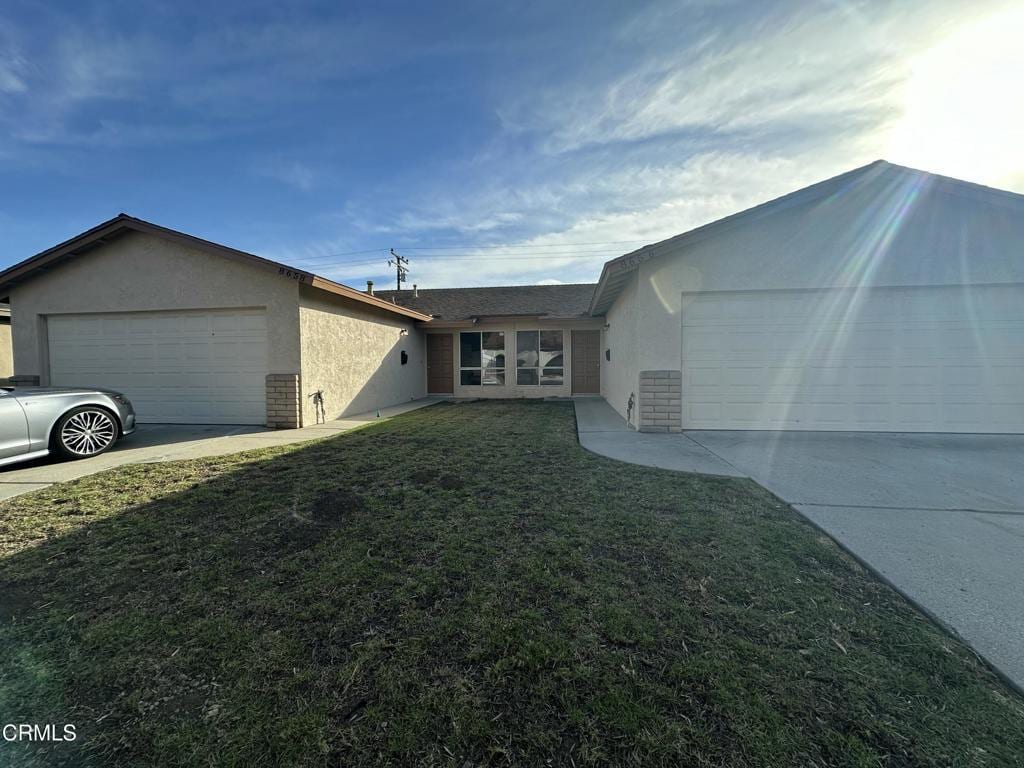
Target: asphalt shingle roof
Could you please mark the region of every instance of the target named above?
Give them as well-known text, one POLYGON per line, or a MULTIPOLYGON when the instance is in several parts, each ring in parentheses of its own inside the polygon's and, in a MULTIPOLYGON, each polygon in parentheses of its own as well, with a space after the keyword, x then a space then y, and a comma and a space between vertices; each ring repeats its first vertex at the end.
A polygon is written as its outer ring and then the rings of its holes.
POLYGON ((377 291, 375 295, 388 300, 394 299, 400 305, 443 320, 457 321, 486 316, 521 316, 532 315, 566 318, 586 316, 596 283, 581 284, 542 285, 433 289, 419 289, 415 298, 412 290, 393 291, 377 291))

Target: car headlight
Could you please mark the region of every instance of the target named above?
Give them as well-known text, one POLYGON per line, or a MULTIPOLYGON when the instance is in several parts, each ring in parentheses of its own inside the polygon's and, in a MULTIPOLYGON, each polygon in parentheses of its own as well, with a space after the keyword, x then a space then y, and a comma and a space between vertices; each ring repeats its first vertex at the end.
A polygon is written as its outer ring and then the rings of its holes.
POLYGON ((130 402, 127 397, 121 394, 114 394, 110 396, 113 401, 130 409, 132 407, 130 402))

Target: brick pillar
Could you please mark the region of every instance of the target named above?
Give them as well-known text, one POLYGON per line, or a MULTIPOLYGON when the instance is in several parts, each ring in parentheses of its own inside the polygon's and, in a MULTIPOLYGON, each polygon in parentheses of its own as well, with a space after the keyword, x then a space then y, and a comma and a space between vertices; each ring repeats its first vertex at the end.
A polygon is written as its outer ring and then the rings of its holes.
POLYGON ((301 409, 298 374, 267 374, 266 379, 266 389, 267 427, 278 429, 298 428, 302 426, 301 409))
POLYGON ((681 432, 681 372, 677 370, 640 371, 639 420, 639 432, 681 432))
POLYGON ((40 375, 12 375, 8 380, 11 386, 18 387, 25 387, 40 386, 40 375))

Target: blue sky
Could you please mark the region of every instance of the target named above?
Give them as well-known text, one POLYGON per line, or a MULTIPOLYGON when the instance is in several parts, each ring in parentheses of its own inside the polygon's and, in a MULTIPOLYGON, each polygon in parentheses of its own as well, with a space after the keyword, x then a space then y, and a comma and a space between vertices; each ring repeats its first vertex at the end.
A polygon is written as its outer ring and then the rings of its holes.
POLYGON ((1024 18, 1005 2, 604 2, 285 3, 275 2, 32 2, 6 0, 0 8, 0 263, 11 264, 122 211, 358 285, 368 277, 389 285, 386 250, 393 246, 412 259, 410 281, 425 286, 591 281, 608 258, 881 157, 1024 192, 1020 109, 1013 98, 1024 72, 1017 46, 1024 18), (975 100, 969 120, 950 106, 948 61, 956 58, 961 90, 975 100))

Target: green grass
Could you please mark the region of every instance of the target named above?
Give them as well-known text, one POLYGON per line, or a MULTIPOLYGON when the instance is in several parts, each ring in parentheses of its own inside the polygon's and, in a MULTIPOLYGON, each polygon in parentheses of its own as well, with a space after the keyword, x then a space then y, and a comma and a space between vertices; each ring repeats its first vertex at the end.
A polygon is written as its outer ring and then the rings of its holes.
POLYGON ((31 748, 0 742, 0 764, 155 766, 497 765, 878 766, 1019 766, 1024 754, 1024 706, 962 645, 936 628, 775 498, 750 481, 680 474, 622 464, 583 452, 576 442, 572 408, 565 403, 484 402, 434 406, 328 441, 205 460, 125 467, 18 498, 0 507, 0 722, 75 723, 80 737, 73 744, 31 748))

